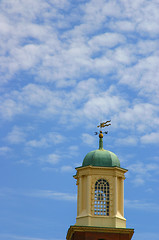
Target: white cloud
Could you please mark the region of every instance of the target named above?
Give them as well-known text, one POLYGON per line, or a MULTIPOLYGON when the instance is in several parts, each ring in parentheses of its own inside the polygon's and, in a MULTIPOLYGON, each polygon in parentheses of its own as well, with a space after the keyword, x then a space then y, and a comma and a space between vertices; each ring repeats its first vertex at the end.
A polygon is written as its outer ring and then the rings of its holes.
POLYGON ((37 148, 41 147, 39 148, 43 147, 47 147, 48 146, 46 138, 42 138, 39 140, 31 140, 26 143, 27 146, 34 147, 34 148, 39 147, 37 148))
POLYGON ((28 196, 33 197, 45 198, 58 200, 65 201, 76 201, 76 194, 72 194, 59 192, 55 192, 50 190, 36 190, 32 192, 31 191, 29 192, 24 193, 24 195, 28 196))
POLYGON ((37 189, 31 190, 20 190, 19 188, 17 192, 17 189, 5 188, 4 189, 0 189, 0 196, 4 197, 5 196, 18 195, 27 197, 31 197, 44 198, 57 200, 66 201, 76 201, 77 199, 77 198, 76 194, 60 192, 55 191, 51 190, 35 190, 37 189))
POLYGON ((11 150, 12 149, 7 146, 4 146, 0 147, 0 155, 4 155, 11 151, 11 150))
POLYGON ((29 112, 33 114, 34 113, 35 115, 35 111, 31 109, 35 108, 39 109, 40 107, 41 112, 40 114, 42 115, 47 112, 47 113, 51 112, 53 114, 57 112, 57 109, 61 108, 63 106, 62 99, 62 93, 49 90, 47 87, 33 84, 28 84, 23 88, 19 91, 13 91, 8 95, 3 96, 2 104, 1 105, 0 110, 1 114, 5 119, 12 118, 12 117, 21 113, 26 114, 29 112))
MULTIPOLYGON (((158 82, 159 74, 158 64, 159 62, 159 58, 156 53, 149 56, 144 56, 143 58, 139 58, 136 64, 135 64, 128 68, 123 68, 119 69, 119 75, 120 83, 129 85, 132 88, 139 90, 140 95, 149 97, 153 102, 158 103, 159 90, 159 80, 158 82)), ((150 48, 151 50, 151 45, 150 48)))
MULTIPOLYGON (((100 0, 97 2, 96 0, 92 0, 84 5, 83 8, 85 12, 84 19, 83 19, 87 24, 89 23, 94 23, 94 19, 96 19, 96 23, 98 27, 104 22, 106 21, 107 17, 115 17, 119 16, 120 12, 120 7, 118 3, 115 2, 117 1, 105 2, 104 0, 100 0)), ((94 24, 93 24, 92 28, 95 27, 94 24)))
POLYGON ((143 4, 143 21, 138 22, 138 31, 139 31, 143 32, 148 33, 152 36, 156 36, 159 32, 159 30, 157 26, 157 22, 159 21, 158 10, 158 8, 157 1, 153 1, 151 4, 149 1, 146 1, 146 4, 143 4))
POLYGON ((95 137, 87 133, 83 133, 82 135, 82 139, 83 143, 91 146, 95 145, 95 137))
POLYGON ((60 24, 60 20, 64 21, 58 9, 66 8, 69 4, 65 1, 60 1, 60 7, 55 3, 47 3, 43 1, 37 1, 35 0, 33 4, 30 0, 27 5, 24 1, 16 1, 16 3, 12 4, 11 1, 1 1, 1 20, 2 29, 6 29, 2 32, 3 36, 2 36, 0 41, 4 55, 4 57, 0 58, 2 72, 3 72, 4 81, 12 77, 14 73, 20 70, 24 70, 33 68, 41 60, 43 59, 44 55, 47 56, 47 53, 52 54, 52 50, 51 52, 50 49, 56 50, 56 46, 59 46, 58 41, 54 29, 52 22, 52 18, 59 17, 59 24, 56 23, 56 27, 60 24), (40 15, 41 24, 39 24, 39 17, 40 15), (16 26, 16 32, 15 29, 15 24, 16 26), (55 47, 50 47, 53 45, 55 47), (52 25, 52 28, 49 26, 52 25))
POLYGON ((9 119, 10 119, 15 115, 24 113, 25 109, 25 108, 21 103, 17 103, 17 102, 9 98, 8 99, 4 99, 3 102, 0 107, 0 112, 3 118, 8 120, 9 119))
POLYGON ((103 92, 96 95, 94 95, 83 105, 83 109, 81 109, 80 114, 86 115, 85 116, 89 119, 99 119, 99 116, 103 115, 108 116, 110 116, 117 112, 121 111, 127 106, 128 102, 119 96, 114 96, 113 93, 114 92, 110 93, 109 90, 107 92, 103 92))
POLYGON ((43 147, 48 147, 54 144, 59 144, 63 142, 64 142, 65 138, 65 137, 60 134, 56 132, 48 132, 50 133, 46 134, 38 140, 31 140, 26 143, 27 146, 36 148, 43 147))
POLYGON ((104 48, 110 48, 114 47, 119 44, 125 42, 125 37, 123 35, 115 33, 113 33, 109 32, 111 33, 106 33, 99 35, 96 36, 91 39, 88 43, 89 45, 92 49, 92 51, 101 51, 102 53, 103 49, 104 48))
MULTIPOLYGON (((61 124, 66 124, 71 119, 74 123, 78 123, 84 118, 91 119, 98 118, 99 114, 109 114, 120 111, 128 104, 126 100, 119 96, 115 88, 111 86, 106 92, 100 91, 100 86, 97 85, 97 81, 94 79, 87 79, 89 80, 82 81, 75 87, 69 92, 65 91, 54 91, 45 86, 40 85, 30 84, 26 85, 21 91, 13 91, 10 96, 5 96, 2 105, 3 107, 1 111, 2 115, 6 117, 5 114, 5 105, 6 101, 13 101, 16 103, 15 106, 10 106, 10 111, 12 112, 12 116, 18 114, 16 110, 17 106, 23 106, 24 114, 33 115, 35 118, 35 112, 37 117, 45 118, 59 116, 59 120, 61 124), (116 94, 116 96, 113 95, 116 94)), ((62 141, 60 135, 53 139, 50 132, 50 136, 48 138, 58 141, 62 141)), ((29 143, 33 145, 39 144, 36 142, 29 143)), ((44 139, 38 140, 32 139, 38 141, 45 141, 44 139)), ((101 84, 103 82, 101 79, 101 84)))
MULTIPOLYGON (((104 84, 102 79, 101 79, 98 86, 96 79, 90 79, 79 82, 70 92, 64 91, 54 91, 43 85, 30 84, 24 87, 21 92, 13 91, 10 96, 5 95, 4 101, 1 106, 5 106, 5 102, 11 100, 16 102, 15 106, 10 106, 10 111, 14 114, 20 114, 16 112, 17 106, 23 106, 23 111, 27 114, 37 117, 41 117, 45 119, 59 117, 59 123, 68 127, 72 127, 84 121, 86 125, 91 122, 98 122, 101 115, 103 119, 111 118, 113 122, 113 129, 117 128, 133 130, 135 129, 138 134, 155 131, 159 127, 158 106, 155 104, 146 103, 137 101, 130 105, 129 101, 120 94, 116 87, 112 86, 106 91, 99 91, 100 85, 104 84)), ((65 139, 63 136, 56 132, 51 132, 43 136, 40 136, 36 139, 31 139, 26 142, 26 145, 32 147, 48 147, 54 144, 62 143, 65 139)), ((129 140, 131 144, 135 144, 135 140, 130 132, 129 140)), ((16 142, 22 140, 22 136, 26 135, 21 131, 21 136, 19 132, 19 140, 15 140, 16 142)), ((2 114, 4 117, 5 113, 5 107, 3 107, 2 114)), ((13 132, 9 138, 10 139, 13 132)))
POLYGON ((138 52, 138 53, 146 56, 151 55, 149 54, 155 55, 155 53, 158 47, 158 42, 157 40, 153 40, 149 39, 151 40, 139 40, 136 45, 135 48, 136 48, 136 52, 138 52))
POLYGON ((153 132, 149 134, 147 134, 141 137, 141 142, 147 144, 151 143, 152 144, 159 143, 159 132, 153 132))
MULTIPOLYGON (((106 2, 102 0, 98 1, 91 1, 88 3, 77 3, 78 12, 76 8, 71 9, 71 14, 67 15, 61 14, 60 9, 68 10, 71 4, 66 1, 61 1, 60 5, 55 1, 52 3, 41 1, 40 2, 35 0, 33 4, 31 1, 28 5, 23 1, 17 1, 15 5, 9 1, 1 1, 1 7, 2 11, 1 16, 1 22, 4 36, 1 40, 2 52, 8 53, 1 58, 2 75, 5 73, 8 79, 12 77, 17 71, 27 69, 36 76, 36 80, 44 82, 49 81, 55 81, 58 86, 66 86, 76 82, 75 78, 91 71, 98 74, 107 74, 114 71, 117 68, 121 69, 121 65, 116 64, 115 57, 113 61, 108 58, 98 58, 94 61, 91 57, 96 45, 102 53, 102 46, 112 47, 124 42, 127 45, 125 38, 121 33, 112 32, 112 26, 116 26, 115 31, 136 31, 137 28, 140 33, 157 33, 158 19, 156 1, 147 2, 149 1, 128 3, 124 1, 120 4, 118 1, 106 2), (101 34, 99 30, 104 27, 105 31, 101 34), (57 32, 61 27, 64 32, 57 32), (40 15, 40 24, 38 23, 39 17, 40 15), (96 23, 94 26, 94 19, 96 19, 96 23), (32 5, 31 9, 27 7, 32 5), (16 24, 16 33, 14 30, 16 24)), ((120 50, 115 50, 118 63, 125 63, 130 60, 130 54, 120 50)), ((136 45, 132 43, 134 49, 136 45)), ((114 55, 114 51, 112 51, 112 56, 114 55)), ((103 55, 108 55, 103 52, 103 55)))
POLYGON ((111 29, 118 31, 125 32, 130 32, 135 30, 135 26, 134 22, 122 20, 119 20, 115 22, 111 22, 110 25, 111 29))
POLYGON ((18 164, 22 164, 27 166, 31 166, 32 164, 32 162, 27 160, 22 159, 16 162, 18 164))
POLYGON ((132 164, 128 166, 127 165, 127 169, 129 169, 129 175, 130 173, 131 182, 135 185, 133 186, 137 186, 137 187, 145 184, 147 180, 152 181, 155 177, 155 175, 159 173, 159 166, 157 164, 153 163, 143 163, 142 159, 140 162, 132 164))
MULTIPOLYGON (((135 26, 139 28, 139 18, 141 24, 145 22, 149 16, 151 20, 150 10, 154 11, 153 23, 158 19, 156 12, 156 2, 147 3, 139 2, 128 3, 123 0, 121 5, 118 1, 108 2, 102 0, 97 3, 95 0, 88 3, 80 3, 79 10, 83 13, 79 16, 74 16, 77 10, 73 9, 69 17, 66 20, 59 11, 59 8, 69 8, 69 3, 63 0, 60 6, 55 2, 53 3, 54 7, 50 7, 50 3, 44 3, 42 0, 40 7, 38 1, 34 1, 31 5, 34 9, 29 10, 24 1, 8 4, 2 1, 1 5, 4 12, 10 12, 1 16, 4 25, 9 30, 4 31, 5 39, 0 40, 4 43, 0 46, 6 46, 2 50, 8 53, 6 57, 5 53, 1 60, 4 72, 13 76, 14 73, 18 73, 19 70, 28 69, 29 74, 33 75, 33 79, 44 84, 50 81, 56 83, 54 90, 43 85, 33 84, 28 84, 18 91, 11 92, 10 96, 4 95, 1 107, 1 115, 7 119, 20 114, 34 114, 36 107, 39 115, 47 118, 51 116, 56 116, 60 114, 65 119, 72 118, 74 121, 86 118, 90 119, 98 117, 100 112, 118 117, 119 112, 124 115, 123 109, 129 103, 119 94, 114 93, 108 94, 104 92, 107 87, 113 83, 107 83, 107 75, 109 80, 109 74, 117 74, 116 79, 121 85, 126 84, 140 92, 141 96, 150 96, 157 104, 156 95, 157 97, 158 72, 157 41, 152 39, 141 39, 136 44, 136 36, 133 42, 130 35, 123 35, 123 31, 136 31, 135 26), (72 91, 57 90, 56 86, 64 88, 73 84, 72 91), (97 75, 97 80, 93 79, 87 79, 87 75, 91 73, 97 75), (113 33, 109 28, 112 21, 116 27, 113 33), (59 34, 58 29, 59 25, 64 26, 62 33, 59 34), (55 24, 51 20, 57 17, 61 20, 55 24), (13 26, 17 22, 17 30, 15 34, 13 26), (42 16, 40 24, 37 23, 38 16, 42 16), (94 56, 94 51, 99 51, 100 55, 94 56), (114 49, 103 51, 104 47, 114 49), (142 10, 146 10, 147 14, 141 14, 142 10), (143 57, 144 51, 147 51, 147 56, 143 57), (80 78, 86 79, 77 83, 80 78), (13 16, 13 24, 9 23, 13 16), (113 20, 107 17, 113 15, 113 20), (96 25, 94 30, 94 22, 96 18, 96 25), (99 31, 104 25, 104 31, 99 31), (105 81, 99 79, 102 75, 105 81), (72 19, 76 21, 70 25, 72 19), (128 69, 126 66, 133 63, 128 69), (125 30, 119 28, 122 26, 125 30), (65 26, 63 22, 67 22, 65 26), (8 43, 10 38, 12 41, 8 43)), ((29 144, 33 146, 40 146, 45 145, 45 139, 32 139, 29 144)), ((144 120, 140 120, 141 124, 140 128, 145 128, 144 120)), ((126 114, 133 108, 125 110, 126 114)), ((121 128, 125 125, 121 123, 121 128)))
POLYGON ((69 155, 74 157, 78 155, 79 151, 79 146, 75 145, 71 145, 70 147, 69 145, 68 152, 69 155))
POLYGON ((50 132, 46 137, 50 144, 51 143, 58 144, 62 143, 66 140, 64 135, 62 135, 57 132, 50 132))
POLYGON ((52 153, 53 154, 49 154, 47 159, 44 161, 50 163, 50 164, 54 164, 53 165, 58 163, 60 159, 60 156, 58 154, 52 153))
POLYGON ((153 212, 156 211, 154 212, 159 212, 159 208, 158 204, 150 202, 141 201, 137 200, 129 200, 125 199, 125 207, 127 208, 140 210, 153 212))
MULTIPOLYGON (((18 115, 26 114, 47 119, 51 117, 55 119, 58 115, 59 122, 66 125, 69 121, 77 125, 81 122, 98 122, 99 116, 110 117, 113 121, 113 128, 129 129, 130 131, 136 129, 138 135, 142 134, 141 140, 144 144, 150 140, 144 140, 151 137, 151 141, 158 141, 154 134, 159 124, 158 111, 158 61, 158 44, 155 36, 157 36, 156 23, 158 23, 157 7, 155 1, 138 1, 128 2, 123 0, 119 3, 118 1, 106 2, 103 0, 77 3, 77 9, 72 9, 70 15, 65 18, 65 13, 61 14, 61 9, 68 10, 71 4, 66 1, 62 1, 60 5, 56 0, 51 7, 50 2, 39 1, 42 4, 35 0, 34 3, 29 2, 33 9, 28 8, 28 5, 24 1, 13 3, 9 1, 2 1, 0 17, 3 37, 0 41, 2 57, 0 59, 2 76, 7 75, 6 82, 9 78, 14 80, 14 74, 24 70, 31 76, 33 80, 23 84, 15 90, 11 90, 9 94, 5 94, 1 97, 2 102, 0 109, 2 117, 8 120, 18 115), (137 99, 133 102, 128 97, 129 93, 124 87, 124 94, 120 90, 120 86, 128 85, 131 90, 135 90, 137 99), (46 86, 47 81, 54 84, 46 86), (141 101, 143 96, 149 99, 141 101), (112 87, 115 79, 116 87, 112 87), (89 78, 91 73, 94 78, 89 78), (96 23, 94 27, 94 23, 94 19, 96 19, 96 23), (150 29, 150 23, 152 23, 152 29, 150 29), (147 131, 147 135, 142 135, 147 131), (139 39, 136 34, 140 35, 139 39), (32 82, 36 80, 36 84, 32 82)), ((54 133, 50 133, 50 135, 40 136, 36 139, 29 139, 27 145, 33 147, 49 147, 51 143, 56 144, 63 141, 62 136, 58 135, 54 138, 54 133)), ((10 142, 20 143, 24 139, 20 133, 15 137, 15 141, 10 135, 10 142)), ((126 137, 125 143, 135 144, 137 140, 130 135, 127 139, 126 137)), ((93 144, 93 140, 89 139, 89 144, 93 144)))
POLYGON ((73 145, 69 147, 69 150, 74 152, 75 150, 75 152, 79 150, 79 147, 77 145, 73 145))
POLYGON ((127 136, 129 137, 121 138, 117 138, 115 141, 116 144, 119 145, 129 145, 133 146, 137 145, 138 141, 137 137, 135 136, 127 136))
POLYGON ((126 129, 134 129, 140 132, 151 131, 152 128, 157 128, 159 124, 158 112, 158 108, 157 105, 146 103, 142 102, 144 103, 136 103, 131 107, 125 108, 124 111, 120 111, 119 115, 116 115, 114 119, 116 125, 126 129))
POLYGON ((18 92, 14 92, 15 97, 20 101, 29 105, 37 107, 45 106, 45 105, 48 101, 53 102, 54 100, 58 108, 58 103, 56 99, 57 95, 57 93, 42 85, 30 84, 29 84, 25 86, 20 93, 18 92))
POLYGON ((25 141, 25 133, 20 127, 16 126, 14 126, 12 130, 8 135, 7 137, 7 141, 12 144, 17 144, 21 143, 25 141))
POLYGON ((137 187, 140 186, 144 185, 146 181, 146 179, 144 179, 143 175, 139 176, 141 175, 139 175, 135 176, 135 177, 132 181, 133 184, 135 184, 133 185, 137 187))
POLYGON ((71 166, 62 166, 61 168, 61 172, 73 172, 74 170, 75 169, 71 166))
MULTIPOLYGON (((112 53, 112 60, 122 64, 128 65, 132 64, 136 61, 136 57, 134 53, 133 47, 131 45, 127 45, 127 47, 123 46, 121 48, 121 46, 116 48, 112 53)), ((120 67, 121 66, 117 67, 120 68, 120 67)))
POLYGON ((40 58, 40 54, 42 54, 40 50, 40 46, 36 46, 35 44, 28 44, 23 47, 16 49, 11 50, 11 53, 14 57, 15 62, 17 63, 16 70, 20 69, 22 70, 26 70, 30 69, 30 68, 38 63, 40 58))

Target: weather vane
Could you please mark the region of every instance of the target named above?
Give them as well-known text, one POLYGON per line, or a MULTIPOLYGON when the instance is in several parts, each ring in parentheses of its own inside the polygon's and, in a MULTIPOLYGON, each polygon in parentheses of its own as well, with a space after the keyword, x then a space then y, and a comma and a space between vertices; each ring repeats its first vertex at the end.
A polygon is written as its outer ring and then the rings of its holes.
MULTIPOLYGON (((97 127, 100 128, 100 129, 105 127, 111 125, 110 121, 111 123, 111 120, 108 121, 100 123, 97 127)), ((103 132, 106 134, 108 134, 108 131, 103 132)), ((95 132, 95 135, 98 135, 98 132, 95 132)), ((100 131, 100 134, 102 134, 102 131, 100 131)))

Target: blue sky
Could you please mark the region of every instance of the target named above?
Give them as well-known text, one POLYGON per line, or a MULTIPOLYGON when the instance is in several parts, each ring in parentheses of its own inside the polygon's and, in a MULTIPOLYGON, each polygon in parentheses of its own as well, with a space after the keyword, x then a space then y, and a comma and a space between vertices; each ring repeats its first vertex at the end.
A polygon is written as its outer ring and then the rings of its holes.
POLYGON ((80 0, 73 1, 63 0, 0 0, 0 127, 1 131, 0 148, 0 240, 64 240, 69 226, 75 224, 76 212, 76 183, 72 176, 75 174, 75 168, 81 165, 85 155, 90 151, 98 148, 98 137, 93 135, 101 121, 111 120, 112 124, 108 129, 109 133, 104 139, 104 148, 118 154, 122 167, 130 170, 126 173, 125 188, 125 216, 127 220, 127 227, 136 229, 133 240, 139 240, 158 239, 159 185, 159 94, 159 4, 158 0, 136 0, 132 1, 124 0, 92 0, 88 1, 80 0))

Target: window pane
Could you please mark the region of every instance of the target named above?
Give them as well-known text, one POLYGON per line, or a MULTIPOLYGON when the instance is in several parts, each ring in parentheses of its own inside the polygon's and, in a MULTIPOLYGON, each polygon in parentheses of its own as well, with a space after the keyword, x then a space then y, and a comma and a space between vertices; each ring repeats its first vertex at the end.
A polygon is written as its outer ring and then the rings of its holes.
POLYGON ((100 179, 98 180, 97 180, 95 184, 94 201, 94 213, 95 215, 99 214, 97 215, 102 215, 109 216, 109 199, 110 201, 109 196, 109 183, 104 179, 100 179))

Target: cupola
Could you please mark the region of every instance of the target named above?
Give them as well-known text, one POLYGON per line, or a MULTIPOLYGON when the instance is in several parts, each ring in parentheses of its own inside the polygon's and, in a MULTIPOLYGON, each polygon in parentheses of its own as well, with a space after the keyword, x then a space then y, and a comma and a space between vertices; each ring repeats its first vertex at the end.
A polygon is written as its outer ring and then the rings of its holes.
POLYGON ((120 162, 118 158, 114 153, 103 148, 103 134, 101 130, 99 133, 99 149, 87 153, 84 159, 81 167, 76 168, 77 172, 74 177, 77 181, 78 190, 77 203, 77 212, 76 225, 96 226, 101 227, 113 227, 126 228, 126 220, 124 217, 124 181, 125 177, 124 174, 128 171, 120 167, 120 162))
MULTIPOLYGON (((124 217, 124 187, 125 173, 128 171, 120 166, 120 162, 117 156, 113 153, 103 148, 103 134, 101 130, 99 133, 99 149, 87 153, 83 161, 82 166, 76 168, 76 175, 73 177, 76 179, 77 189, 77 213, 76 222, 74 226, 70 226, 67 235, 67 240, 77 240, 81 239, 86 240, 107 240, 105 239, 114 240, 118 240, 122 239, 127 240, 131 240, 134 230, 126 228, 126 220, 124 217)), ((102 123, 97 127, 101 128, 110 125, 110 121, 106 122, 102 123)), ((96 136, 98 133, 96 131, 96 136)))

